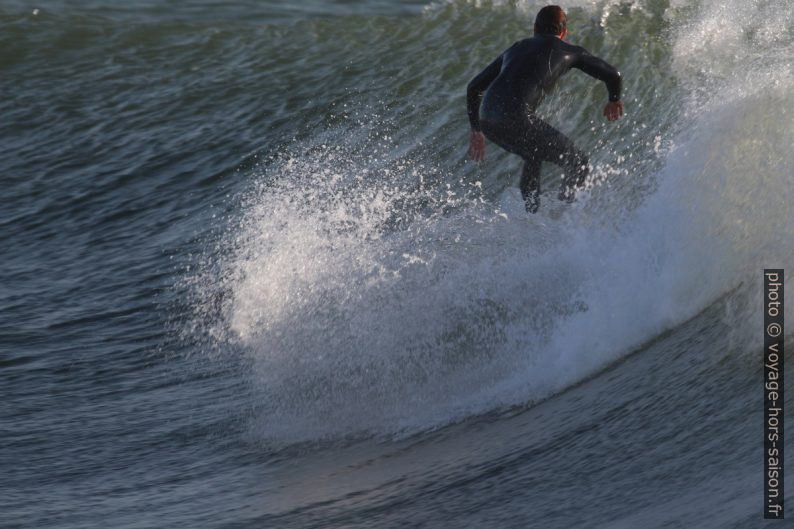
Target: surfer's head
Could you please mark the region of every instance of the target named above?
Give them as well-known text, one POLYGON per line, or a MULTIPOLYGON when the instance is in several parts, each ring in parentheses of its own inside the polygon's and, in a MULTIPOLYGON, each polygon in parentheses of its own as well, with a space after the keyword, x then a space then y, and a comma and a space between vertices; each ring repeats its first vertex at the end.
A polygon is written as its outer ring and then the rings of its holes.
POLYGON ((563 39, 567 34, 567 16, 561 7, 556 5, 549 5, 542 8, 537 14, 534 26, 534 31, 539 34, 556 36, 563 39))

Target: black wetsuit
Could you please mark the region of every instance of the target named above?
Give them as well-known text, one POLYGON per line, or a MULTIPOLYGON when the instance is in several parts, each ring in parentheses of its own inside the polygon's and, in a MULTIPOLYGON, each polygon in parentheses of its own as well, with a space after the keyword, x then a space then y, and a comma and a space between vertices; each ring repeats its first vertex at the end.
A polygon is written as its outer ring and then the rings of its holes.
POLYGON ((468 116, 473 130, 482 131, 487 138, 508 151, 519 155, 525 160, 520 187, 528 211, 535 212, 539 206, 540 168, 543 161, 552 162, 564 168, 566 176, 560 191, 560 199, 573 201, 574 190, 583 184, 589 170, 587 156, 578 149, 570 139, 534 114, 536 108, 545 92, 549 91, 559 78, 571 68, 576 68, 606 83, 610 101, 619 101, 621 94, 621 75, 614 67, 587 52, 584 48, 569 44, 555 36, 536 34, 531 38, 519 41, 505 51, 470 82, 467 91, 468 116))

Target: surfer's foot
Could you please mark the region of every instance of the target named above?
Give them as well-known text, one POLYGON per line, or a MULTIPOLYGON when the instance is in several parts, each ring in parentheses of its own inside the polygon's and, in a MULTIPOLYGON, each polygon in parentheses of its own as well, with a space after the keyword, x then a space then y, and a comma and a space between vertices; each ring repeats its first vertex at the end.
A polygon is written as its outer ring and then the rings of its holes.
POLYGON ((526 211, 530 213, 536 213, 539 208, 539 193, 536 191, 531 191, 524 196, 526 211))

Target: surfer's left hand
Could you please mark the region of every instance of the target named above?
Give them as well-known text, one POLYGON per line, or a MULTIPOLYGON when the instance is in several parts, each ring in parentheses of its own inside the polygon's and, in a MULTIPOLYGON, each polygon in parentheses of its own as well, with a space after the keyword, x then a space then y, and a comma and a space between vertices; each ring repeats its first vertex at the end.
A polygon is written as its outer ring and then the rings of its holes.
POLYGON ((485 137, 482 132, 471 130, 469 137, 469 144, 468 157, 474 161, 481 161, 484 159, 485 149, 485 137))
POLYGON ((624 105, 622 101, 618 100, 619 101, 612 101, 608 102, 604 109, 603 114, 609 121, 614 121, 618 119, 623 115, 624 111, 624 105))

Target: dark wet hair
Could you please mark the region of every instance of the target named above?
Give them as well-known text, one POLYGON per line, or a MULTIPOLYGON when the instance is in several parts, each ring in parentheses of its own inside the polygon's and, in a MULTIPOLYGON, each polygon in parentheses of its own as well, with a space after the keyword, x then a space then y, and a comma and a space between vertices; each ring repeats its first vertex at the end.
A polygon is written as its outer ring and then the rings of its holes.
POLYGON ((535 22, 535 30, 537 33, 551 35, 560 35, 567 27, 567 16, 561 7, 556 5, 549 5, 542 8, 537 14, 535 22))

